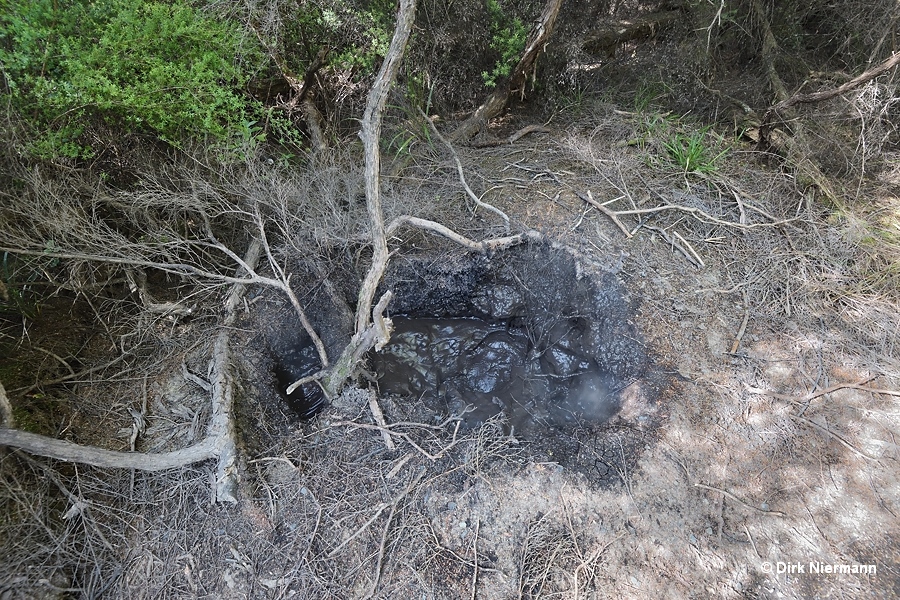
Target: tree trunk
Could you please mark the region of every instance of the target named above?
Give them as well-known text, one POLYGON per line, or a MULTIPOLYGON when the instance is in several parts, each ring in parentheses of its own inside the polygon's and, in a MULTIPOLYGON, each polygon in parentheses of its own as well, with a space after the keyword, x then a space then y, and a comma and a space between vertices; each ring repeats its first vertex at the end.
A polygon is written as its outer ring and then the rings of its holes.
POLYGON ((563 0, 548 0, 537 23, 531 33, 522 56, 505 85, 499 86, 468 120, 459 126, 451 135, 451 139, 459 143, 466 143, 484 127, 489 120, 499 115, 506 107, 511 97, 516 93, 524 98, 527 76, 535 70, 535 64, 540 53, 544 51, 546 43, 552 32, 563 0))
POLYGON ((373 254, 372 263, 364 280, 357 300, 355 334, 348 345, 323 380, 323 388, 328 396, 333 397, 339 392, 361 358, 370 348, 382 346, 390 335, 391 322, 381 316, 390 299, 389 293, 381 298, 373 316, 372 305, 377 288, 386 270, 389 256, 380 193, 380 151, 379 147, 383 113, 388 95, 394 82, 407 44, 414 20, 416 4, 415 0, 401 0, 395 31, 389 48, 369 95, 360 133, 365 153, 365 189, 373 254))

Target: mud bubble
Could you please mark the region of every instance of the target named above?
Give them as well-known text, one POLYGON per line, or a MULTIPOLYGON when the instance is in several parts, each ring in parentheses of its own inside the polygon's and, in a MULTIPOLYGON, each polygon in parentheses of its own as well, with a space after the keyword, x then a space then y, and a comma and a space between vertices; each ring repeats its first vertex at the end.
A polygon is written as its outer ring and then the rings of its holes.
POLYGON ((467 256, 405 259, 390 271, 383 286, 395 292, 392 314, 395 329, 389 344, 371 357, 381 392, 422 401, 435 415, 464 414, 464 423, 473 427, 502 412, 511 429, 530 437, 538 437, 549 428, 559 430, 606 423, 620 416, 648 419, 654 408, 648 396, 629 388, 638 387, 651 366, 632 319, 632 303, 612 272, 588 272, 568 251, 543 244, 515 248, 493 258, 467 256))

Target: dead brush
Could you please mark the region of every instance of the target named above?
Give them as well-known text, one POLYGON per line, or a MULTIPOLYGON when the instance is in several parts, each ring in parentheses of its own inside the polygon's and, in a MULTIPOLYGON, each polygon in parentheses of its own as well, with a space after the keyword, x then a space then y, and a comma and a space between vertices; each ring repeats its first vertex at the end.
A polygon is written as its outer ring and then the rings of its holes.
POLYGON ((516 463, 525 456, 525 450, 520 441, 515 438, 503 413, 498 413, 473 431, 468 437, 464 452, 463 462, 466 473, 473 477, 480 477, 489 466, 498 461, 507 464, 512 464, 516 463))
POLYGON ((568 599, 593 598, 601 558, 608 549, 626 534, 621 534, 609 540, 591 538, 580 530, 571 506, 561 497, 563 509, 563 522, 553 519, 554 513, 539 514, 527 524, 523 537, 518 563, 518 599, 563 597, 568 599))
POLYGON ((568 576, 578 567, 577 554, 577 545, 574 538, 574 532, 553 521, 549 513, 539 515, 527 524, 521 544, 521 552, 519 559, 518 599, 532 599, 566 596, 571 587, 568 576))

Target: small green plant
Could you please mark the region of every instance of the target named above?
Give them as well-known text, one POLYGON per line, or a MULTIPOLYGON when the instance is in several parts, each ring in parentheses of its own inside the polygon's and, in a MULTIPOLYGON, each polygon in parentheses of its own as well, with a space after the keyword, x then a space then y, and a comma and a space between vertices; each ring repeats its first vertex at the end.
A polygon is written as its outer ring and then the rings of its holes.
POLYGON ((408 155, 417 138, 416 134, 406 129, 400 129, 390 140, 386 145, 386 149, 389 153, 393 154, 395 159, 403 155, 408 155))
POLYGON ((567 89, 560 94, 559 99, 560 111, 564 111, 570 113, 574 116, 581 116, 585 109, 589 95, 581 84, 577 83, 575 85, 567 89))
POLYGON ((728 152, 727 148, 717 153, 707 145, 706 140, 710 127, 707 126, 691 133, 676 132, 663 145, 667 152, 669 159, 685 173, 710 173, 717 170, 720 159, 728 152))
POLYGON ((345 27, 362 29, 357 35, 362 39, 356 40, 337 55, 335 63, 353 71, 357 78, 371 75, 380 64, 380 59, 386 55, 390 44, 393 28, 395 2, 391 0, 373 0, 365 10, 348 9, 346 13, 348 23, 343 22, 333 11, 323 11, 323 24, 331 30, 332 34, 337 34, 340 28, 345 27))
POLYGON ((658 85, 653 83, 649 83, 645 81, 639 87, 635 93, 634 98, 634 105, 635 113, 642 115, 647 113, 655 103, 663 94, 659 89, 658 85))
POLYGON ((501 56, 492 70, 481 72, 486 87, 491 88, 495 87, 501 78, 508 77, 523 51, 527 40, 527 29, 520 19, 516 17, 509 17, 500 4, 498 0, 487 0, 487 6, 490 19, 491 42, 489 46, 501 56))
POLYGON ((678 121, 668 113, 649 112, 638 115, 636 136, 626 143, 631 146, 636 146, 642 150, 646 150, 658 140, 664 139, 670 136, 671 132, 678 126, 678 121))

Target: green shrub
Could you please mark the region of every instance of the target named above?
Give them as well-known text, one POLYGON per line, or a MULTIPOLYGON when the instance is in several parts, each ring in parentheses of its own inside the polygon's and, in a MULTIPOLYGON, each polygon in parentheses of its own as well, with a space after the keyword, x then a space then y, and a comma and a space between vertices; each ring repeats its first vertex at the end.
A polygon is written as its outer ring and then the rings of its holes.
POLYGON ((237 147, 260 139, 254 127, 260 108, 239 91, 247 81, 246 61, 259 61, 258 49, 244 47, 241 29, 236 23, 211 18, 181 0, 169 3, 140 0, 0 0, 0 56, 5 82, 4 91, 31 130, 30 152, 39 156, 89 157, 97 152, 103 141, 91 131, 101 124, 126 132, 151 133, 175 145, 188 138, 202 138, 221 148, 237 147))
POLYGON ((498 0, 487 0, 487 6, 490 19, 491 40, 490 47, 499 53, 500 57, 492 71, 482 73, 482 77, 486 86, 491 89, 497 85, 498 79, 508 77, 524 50, 527 39, 528 30, 519 18, 509 17, 503 9, 498 0))
MULTIPOLYGON (((358 77, 367 76, 375 72, 380 66, 381 60, 387 53, 393 33, 396 3, 391 0, 373 0, 365 10, 345 8, 348 23, 336 23, 349 29, 358 29, 357 38, 343 48, 336 58, 335 63, 344 68, 352 70, 358 77)), ((341 33, 335 28, 334 34, 341 33)), ((335 3, 338 7, 342 3, 335 3)))

